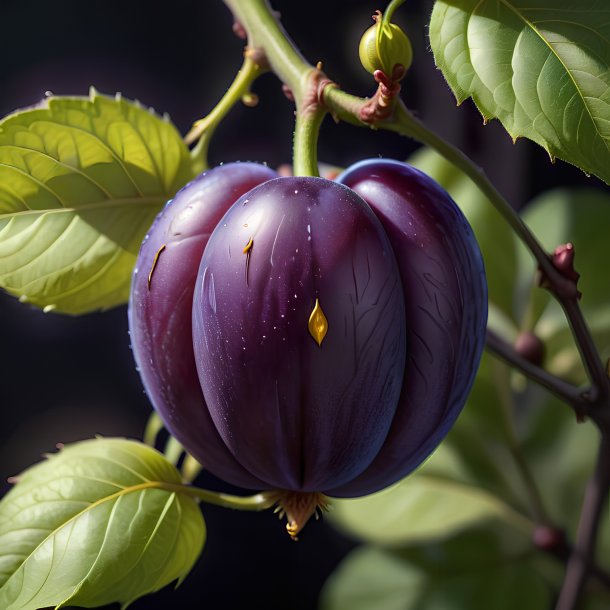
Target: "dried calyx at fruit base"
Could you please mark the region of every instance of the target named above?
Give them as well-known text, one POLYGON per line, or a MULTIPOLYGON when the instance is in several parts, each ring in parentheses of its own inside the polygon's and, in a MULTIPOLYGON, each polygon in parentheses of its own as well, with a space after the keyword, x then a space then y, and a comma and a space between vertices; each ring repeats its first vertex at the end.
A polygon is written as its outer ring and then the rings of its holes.
POLYGON ((142 245, 132 285, 129 319, 134 354, 148 395, 171 433, 205 468, 233 485, 273 493, 288 518, 288 531, 294 538, 308 518, 332 498, 368 495, 406 476, 430 454, 447 433, 462 408, 476 372, 484 341, 487 305, 486 285, 480 252, 469 225, 451 198, 432 179, 406 164, 386 159, 356 163, 334 181, 308 177, 279 177, 267 167, 251 163, 232 163, 210 170, 182 189, 158 217, 142 245))

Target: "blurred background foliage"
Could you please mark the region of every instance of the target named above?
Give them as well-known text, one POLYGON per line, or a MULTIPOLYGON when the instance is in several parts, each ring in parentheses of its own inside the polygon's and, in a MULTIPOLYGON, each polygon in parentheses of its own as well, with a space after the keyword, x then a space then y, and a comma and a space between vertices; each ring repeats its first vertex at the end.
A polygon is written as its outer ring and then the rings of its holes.
MULTIPOLYGON (((323 584, 338 565, 322 592, 322 610, 388 610, 548 608, 562 576, 560 563, 533 550, 531 537, 542 516, 573 531, 596 444, 596 431, 588 424, 576 426, 570 410, 487 355, 465 411, 444 445, 416 475, 389 490, 362 500, 341 502, 330 515, 306 528, 298 544, 292 543, 274 514, 240 514, 204 505, 209 534, 205 551, 195 570, 177 592, 170 589, 135 603, 132 608, 205 607, 239 608, 251 603, 269 610, 310 610, 317 607, 323 584)), ((169 114, 182 133, 215 105, 241 64, 242 42, 231 33, 231 16, 220 0, 198 2, 179 0, 168 7, 110 0, 98 3, 5 0, 0 7, 5 52, 0 63, 0 115, 38 102, 48 90, 59 95, 86 95, 91 84, 107 95, 117 92, 169 114)), ((130 354, 125 307, 77 318, 44 313, 0 293, 0 325, 3 423, 0 433, 0 490, 7 490, 6 480, 61 442, 90 438, 96 434, 141 437, 150 409, 130 354)), ((406 3, 395 18, 413 40, 414 64, 403 84, 403 98, 418 116, 479 163, 510 202, 524 210, 525 218, 548 249, 568 240, 575 242, 577 268, 581 274, 582 304, 603 356, 610 356, 610 311, 603 248, 610 219, 610 196, 603 183, 564 163, 550 164, 547 153, 525 139, 514 144, 496 121, 485 126, 470 101, 459 108, 433 63, 425 33, 432 1, 406 3)), ((534 285, 534 266, 498 216, 470 183, 442 160, 402 137, 335 124, 329 118, 322 128, 319 158, 342 168, 362 158, 382 156, 411 160, 442 183, 465 210, 481 244, 490 280, 491 324, 511 342, 523 329, 535 331, 547 343, 545 366, 579 384, 585 378, 560 309, 534 285)), ((374 88, 357 58, 358 41, 378 5, 362 1, 292 3, 280 0, 273 3, 289 32, 310 62, 322 61, 329 76, 354 94, 370 95, 374 88)), ((253 87, 261 101, 256 108, 237 107, 219 129, 210 149, 211 163, 253 159, 274 166, 290 161, 294 110, 274 76, 266 75, 253 87)), ((608 607, 608 600, 593 582, 589 602, 591 610, 608 607)), ((600 555, 610 569, 610 528, 606 519, 600 555)), ((230 489, 207 473, 199 482, 214 489, 230 489)))

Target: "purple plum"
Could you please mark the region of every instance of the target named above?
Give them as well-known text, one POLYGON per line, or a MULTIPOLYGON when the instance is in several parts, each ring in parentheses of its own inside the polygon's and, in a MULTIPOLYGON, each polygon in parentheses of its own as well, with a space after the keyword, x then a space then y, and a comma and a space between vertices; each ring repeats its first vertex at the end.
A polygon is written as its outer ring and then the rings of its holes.
POLYGON ((436 448, 454 423, 464 405, 477 371, 484 345, 487 316, 487 287, 482 257, 470 225, 451 197, 430 177, 406 163, 379 159, 362 161, 349 168, 336 179, 357 192, 371 207, 383 226, 396 256, 405 296, 408 352, 402 391, 397 410, 388 435, 380 451, 368 468, 351 482, 326 492, 334 496, 361 496, 381 489, 408 475, 436 448))
POLYGON ((448 194, 434 180, 403 162, 372 159, 355 164, 338 177, 337 182, 312 177, 277 177, 270 169, 252 164, 231 164, 212 170, 183 189, 156 221, 142 247, 132 287, 130 322, 134 351, 149 397, 172 433, 209 470, 235 486, 275 491, 289 519, 288 530, 293 537, 326 497, 355 497, 378 491, 412 472, 442 441, 463 407, 477 370, 484 343, 487 309, 487 291, 482 257, 468 222, 448 194))
MULTIPOLYGON (((234 204, 212 234, 202 257, 193 303, 193 337, 197 366, 206 402, 223 441, 238 462, 272 489, 319 493, 350 482, 366 468, 381 449, 393 420, 402 384, 406 349, 403 292, 394 254, 381 225, 369 207, 352 189, 322 178, 287 177, 268 181, 250 191, 234 204)), ((230 474, 215 469, 216 474, 229 480, 230 474)))
POLYGON ((203 174, 180 190, 157 217, 142 244, 132 282, 128 314, 133 353, 148 396, 170 432, 207 468, 209 462, 222 467, 233 483, 243 486, 252 486, 256 479, 238 463, 224 445, 212 421, 199 384, 192 345, 192 302, 196 276, 204 249, 215 226, 237 198, 255 186, 277 176, 273 170, 255 163, 231 163, 213 169, 203 174))

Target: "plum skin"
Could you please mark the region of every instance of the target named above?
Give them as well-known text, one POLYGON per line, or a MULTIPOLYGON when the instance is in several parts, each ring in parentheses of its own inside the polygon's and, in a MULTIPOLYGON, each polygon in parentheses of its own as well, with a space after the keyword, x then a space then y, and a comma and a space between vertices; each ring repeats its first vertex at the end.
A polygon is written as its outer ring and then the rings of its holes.
POLYGON ((394 420, 382 449, 364 473, 343 487, 333 490, 333 495, 347 497, 368 494, 388 486, 409 474, 429 456, 447 434, 463 408, 477 372, 484 345, 487 319, 487 286, 482 256, 471 227, 459 208, 443 188, 424 173, 403 162, 376 159, 362 161, 351 166, 336 179, 364 197, 382 224, 396 255, 405 296, 408 352, 402 391, 394 420))
POLYGON ((236 459, 258 478, 267 481, 270 489, 322 492, 353 480, 372 460, 382 446, 394 415, 402 382, 406 348, 403 294, 394 255, 383 229, 367 204, 349 188, 326 179, 307 177, 287 177, 271 180, 251 190, 234 204, 211 235, 202 258, 193 301, 193 336, 196 362, 206 402, 221 437, 236 459), (307 322, 318 301, 328 321, 328 331, 320 345, 311 337, 307 322))
POLYGON ((213 230, 235 199, 255 186, 278 175, 270 168, 254 163, 232 163, 217 167, 201 175, 181 189, 156 218, 142 244, 132 279, 128 318, 133 354, 148 396, 167 428, 202 465, 220 467, 236 485, 251 486, 254 478, 234 459, 221 440, 211 420, 198 379, 192 346, 192 300, 197 272, 203 251, 213 230))
MULTIPOLYGON (((349 188, 318 179, 261 177, 260 186, 237 201, 217 225, 201 259, 193 307, 193 336, 197 358, 186 335, 185 306, 175 309, 176 298, 170 295, 178 284, 186 291, 186 283, 157 283, 158 273, 166 263, 168 276, 185 264, 178 256, 171 260, 164 250, 153 275, 150 293, 162 293, 143 309, 138 300, 146 299, 142 276, 134 275, 130 315, 134 350, 148 394, 170 430, 197 459, 218 476, 241 487, 321 491, 329 496, 346 497, 365 495, 387 486, 410 473, 433 451, 457 418, 475 377, 484 342, 487 307, 487 293, 482 259, 470 227, 452 199, 432 179, 404 163, 372 159, 353 165, 337 179, 349 188), (334 208, 338 192, 352 201, 366 200, 367 205, 352 203, 370 226, 364 244, 374 240, 392 262, 386 276, 398 280, 402 293, 391 292, 392 315, 377 317, 377 329, 398 328, 393 337, 386 331, 375 342, 388 378, 393 385, 381 409, 372 419, 352 391, 355 418, 338 430, 313 401, 305 441, 294 432, 302 426, 263 426, 271 382, 279 377, 269 367, 274 364, 306 393, 317 385, 332 392, 332 370, 345 368, 340 341, 330 342, 344 311, 327 295, 319 300, 329 321, 328 343, 318 347, 310 336, 290 334, 310 312, 316 292, 316 267, 298 256, 308 247, 306 224, 319 235, 326 231, 338 245, 323 272, 332 275, 332 261, 340 258, 340 251, 361 242, 341 241, 341 215, 334 208), (256 199, 271 188, 283 191, 280 198, 299 205, 294 222, 298 237, 280 245, 289 279, 267 280, 274 241, 266 234, 255 235, 242 210, 255 208, 256 199), (324 183, 323 192, 333 193, 313 227, 305 221, 307 205, 304 189, 324 183), (273 322, 290 313, 291 293, 299 315, 281 329, 294 351, 282 352, 277 343, 267 352, 261 351, 265 341, 271 342, 273 322), (169 313, 182 333, 170 344, 162 345, 157 333, 169 313), (176 351, 185 362, 177 377, 169 365, 159 374, 160 362, 176 351), (287 373, 286 362, 298 362, 297 352, 305 356, 307 384, 299 384, 303 371, 287 373), (147 315, 152 321, 147 324, 148 339, 133 332, 147 315), (226 252, 229 220, 235 224, 230 258, 226 252), (156 303, 169 298, 174 305, 166 305, 165 314, 155 313, 156 303), (238 364, 249 380, 242 389, 236 379, 238 364), (319 357, 329 345, 339 362, 319 357), (192 379, 197 365, 205 399, 192 379), (264 317, 247 315, 249 310, 275 314, 264 317), (248 343, 243 346, 241 330, 247 331, 248 343), (259 341, 265 336, 262 347, 253 343, 256 333, 259 341), (349 451, 344 456, 339 449, 347 442, 349 451), (252 305, 257 299, 264 304, 257 309, 252 305), (149 355, 155 363, 145 366, 149 355), (274 297, 268 286, 278 289, 274 297)), ((289 207, 268 202, 261 206, 275 231, 289 207)), ((165 236, 152 245, 144 243, 138 267, 147 271, 165 236)), ((349 251, 359 270, 365 266, 360 246, 349 251)), ((289 383, 280 397, 290 416, 301 411, 287 402, 289 383)), ((341 271, 327 287, 342 286, 341 271)), ((153 227, 148 242, 160 230, 153 227)), ((164 213, 170 219, 172 205, 164 213)))

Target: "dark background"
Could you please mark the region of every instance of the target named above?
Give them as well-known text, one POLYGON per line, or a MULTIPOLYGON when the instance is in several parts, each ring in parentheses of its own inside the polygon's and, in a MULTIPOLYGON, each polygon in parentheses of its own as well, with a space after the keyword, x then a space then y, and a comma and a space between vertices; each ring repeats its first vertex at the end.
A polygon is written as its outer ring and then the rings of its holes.
MULTIPOLYGON (((107 0, 98 3, 75 0, 3 0, 0 6, 3 50, 0 61, 0 115, 37 102, 45 93, 86 95, 90 84, 107 94, 119 92, 169 114, 183 133, 214 106, 241 65, 242 42, 231 33, 231 16, 220 0, 176 1, 161 6, 153 3, 107 0)), ((128 348, 126 307, 78 318, 41 313, 0 292, 0 361, 2 374, 0 448, 0 492, 7 489, 4 479, 36 461, 59 442, 68 442, 100 434, 140 437, 150 410, 128 348)), ((291 542, 274 514, 241 514, 204 505, 209 540, 197 567, 177 592, 169 589, 133 604, 133 609, 178 608, 238 609, 246 606, 271 610, 310 610, 315 608, 319 588, 343 555, 355 544, 322 522, 309 524, 298 543, 291 542)), ((496 121, 483 128, 481 117, 469 101, 459 109, 433 62, 425 29, 432 2, 407 2, 397 18, 413 41, 415 63, 403 86, 403 98, 418 115, 475 159, 488 173, 505 196, 518 208, 535 194, 559 184, 601 185, 562 161, 552 167, 544 150, 524 140, 514 144, 496 121)), ((353 94, 370 95, 375 89, 356 58, 358 41, 378 3, 361 1, 347 2, 277 0, 273 5, 281 12, 285 26, 310 62, 321 60, 328 75, 353 94)), ((283 96, 276 78, 267 74, 254 87, 261 100, 256 109, 236 108, 219 129, 211 147, 211 163, 239 160, 265 161, 272 166, 290 162, 294 107, 283 96)), ((405 159, 418 145, 392 134, 367 131, 327 120, 321 133, 320 160, 343 167, 359 159, 378 155, 405 159)), ((207 475, 200 483, 220 490, 223 484, 207 475)))

